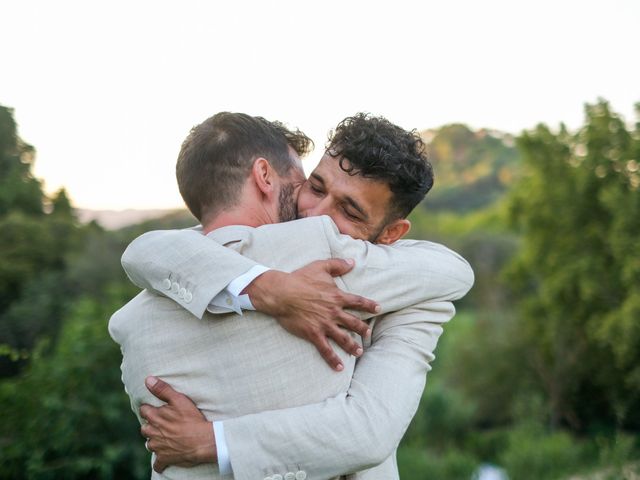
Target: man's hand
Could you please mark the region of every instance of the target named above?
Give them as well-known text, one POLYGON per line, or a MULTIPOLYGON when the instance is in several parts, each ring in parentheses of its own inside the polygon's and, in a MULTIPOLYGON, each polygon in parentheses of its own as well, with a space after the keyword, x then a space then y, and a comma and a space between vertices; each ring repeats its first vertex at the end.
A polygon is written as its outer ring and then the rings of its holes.
POLYGON ((145 404, 140 407, 140 414, 148 423, 141 427, 141 434, 148 439, 146 447, 157 455, 153 467, 156 472, 160 473, 168 466, 172 465, 184 467, 190 467, 204 463, 217 463, 217 452, 212 423, 208 421, 188 397, 176 391, 165 382, 155 377, 147 377, 145 384, 152 394, 168 404, 160 407, 155 407, 145 404))
POLYGON ((374 301, 344 292, 336 287, 333 277, 343 275, 352 269, 354 265, 353 260, 330 259, 310 263, 306 266, 291 273, 270 270, 256 278, 245 290, 257 310, 273 317, 289 332, 314 344, 327 363, 338 372, 344 368, 341 360, 327 340, 332 338, 343 350, 358 357, 362 354, 362 348, 349 334, 345 329, 353 331, 366 338, 371 333, 367 324, 344 310, 353 309, 377 314, 380 308, 374 301))

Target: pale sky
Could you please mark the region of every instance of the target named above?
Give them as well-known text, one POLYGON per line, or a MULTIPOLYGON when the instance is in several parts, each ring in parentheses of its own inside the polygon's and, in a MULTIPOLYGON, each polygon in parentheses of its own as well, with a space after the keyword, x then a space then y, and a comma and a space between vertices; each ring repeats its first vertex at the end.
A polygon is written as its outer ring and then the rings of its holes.
POLYGON ((77 207, 103 209, 182 207, 175 180, 175 162, 180 145, 191 127, 220 110, 241 111, 298 126, 316 140, 316 151, 306 163, 309 170, 320 156, 327 131, 343 118, 361 110, 384 116, 405 128, 433 128, 453 121, 515 133, 543 122, 555 127, 561 122, 575 128, 582 123, 584 103, 604 97, 629 121, 634 121, 633 104, 640 101, 640 1, 635 0, 373 1, 328 0, 290 1, 24 1, 0 2, 0 104, 14 108, 21 137, 37 148, 36 175, 44 179, 49 193, 64 185, 77 207))

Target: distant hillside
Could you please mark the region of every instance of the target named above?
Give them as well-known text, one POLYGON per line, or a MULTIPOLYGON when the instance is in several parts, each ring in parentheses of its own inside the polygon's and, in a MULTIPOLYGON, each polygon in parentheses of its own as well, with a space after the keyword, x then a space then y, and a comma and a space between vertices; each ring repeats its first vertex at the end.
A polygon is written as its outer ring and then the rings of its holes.
POLYGON ((120 229, 120 233, 128 236, 132 238, 148 231, 155 230, 180 229, 192 227, 200 223, 186 210, 174 210, 167 214, 159 217, 151 218, 140 223, 132 224, 120 229))
POLYGON ((464 125, 452 124, 433 130, 422 131, 421 135, 428 145, 429 158, 434 167, 435 183, 433 190, 427 195, 424 205, 428 210, 445 210, 464 212, 482 208, 492 203, 502 196, 517 178, 521 162, 512 136, 498 131, 482 129, 474 132, 464 125))
MULTIPOLYGON (((483 129, 475 132, 461 124, 451 124, 436 129, 426 130, 420 133, 428 146, 429 158, 435 169, 435 185, 423 204, 428 211, 450 211, 462 213, 479 209, 489 205, 501 197, 517 178, 520 165, 520 158, 512 136, 499 131, 483 129)), ((152 209, 146 210, 99 210, 77 209, 80 222, 87 223, 94 220, 107 230, 115 230, 145 222, 149 220, 160 219, 157 227, 153 221, 149 225, 159 229, 165 220, 170 224, 175 221, 180 226, 194 225, 198 222, 185 210, 152 209)))
POLYGON ((138 224, 147 220, 158 218, 169 215, 177 210, 159 209, 138 210, 134 209, 118 210, 101 210, 77 209, 76 212, 81 223, 87 223, 94 221, 107 230, 116 230, 126 226, 138 224))

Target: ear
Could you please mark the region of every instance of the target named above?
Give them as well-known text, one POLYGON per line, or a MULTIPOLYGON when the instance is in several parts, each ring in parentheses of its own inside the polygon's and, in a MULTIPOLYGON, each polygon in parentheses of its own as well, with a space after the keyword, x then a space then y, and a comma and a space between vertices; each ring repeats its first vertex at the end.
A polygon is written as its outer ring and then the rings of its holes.
POLYGON ((268 161, 264 157, 259 157, 254 162, 252 167, 251 174, 256 185, 263 195, 270 197, 276 190, 275 178, 275 173, 268 161))
POLYGON ((381 233, 377 238, 376 243, 381 244, 389 245, 393 243, 408 233, 411 227, 411 222, 407 219, 398 219, 385 226, 381 233))

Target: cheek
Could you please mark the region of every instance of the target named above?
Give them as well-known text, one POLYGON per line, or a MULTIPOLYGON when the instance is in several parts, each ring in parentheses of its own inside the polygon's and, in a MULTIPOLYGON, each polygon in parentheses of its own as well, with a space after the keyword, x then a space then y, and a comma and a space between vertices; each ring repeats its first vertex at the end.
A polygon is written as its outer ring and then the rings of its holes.
POLYGON ((309 189, 303 186, 300 190, 298 197, 298 210, 301 216, 307 216, 308 212, 313 209, 318 205, 319 199, 309 191, 309 189))
POLYGON ((362 226, 358 226, 343 216, 339 214, 334 210, 327 210, 328 203, 322 203, 322 199, 303 186, 298 196, 298 213, 300 217, 325 215, 329 215, 332 219, 341 233, 357 239, 367 239, 367 232, 362 226))
POLYGON ((341 216, 331 215, 332 218, 338 229, 342 234, 351 236, 353 238, 364 238, 361 231, 353 223, 341 216))

